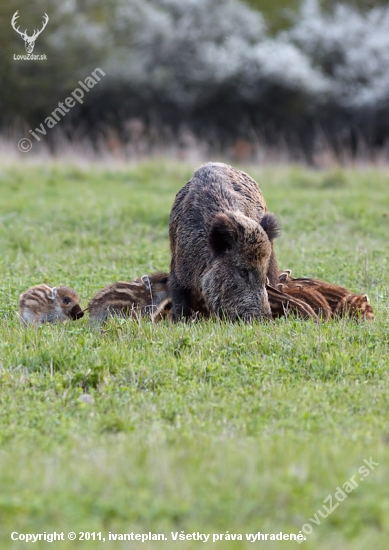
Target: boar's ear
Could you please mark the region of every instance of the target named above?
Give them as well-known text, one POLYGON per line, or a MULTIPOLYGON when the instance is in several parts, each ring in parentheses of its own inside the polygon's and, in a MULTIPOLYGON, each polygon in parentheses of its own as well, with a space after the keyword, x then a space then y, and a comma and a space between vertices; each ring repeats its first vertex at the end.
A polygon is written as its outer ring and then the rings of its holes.
POLYGON ((211 248, 215 255, 220 255, 226 252, 227 250, 232 248, 234 242, 237 238, 237 226, 235 221, 225 214, 221 213, 213 217, 209 235, 209 243, 211 248))
POLYGON ((281 228, 280 224, 274 214, 270 213, 266 213, 261 220, 260 224, 266 233, 270 241, 272 241, 279 236, 281 232, 281 228))

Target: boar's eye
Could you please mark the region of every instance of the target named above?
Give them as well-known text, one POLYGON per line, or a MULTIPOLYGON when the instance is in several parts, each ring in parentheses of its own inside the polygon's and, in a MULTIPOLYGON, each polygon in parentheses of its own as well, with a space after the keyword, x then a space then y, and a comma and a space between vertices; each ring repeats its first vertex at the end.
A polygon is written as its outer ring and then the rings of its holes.
POLYGON ((63 303, 68 304, 72 301, 71 300, 69 297, 64 297, 63 299, 63 303))
POLYGON ((241 276, 244 280, 249 280, 249 271, 247 269, 243 268, 239 270, 239 272, 241 276))

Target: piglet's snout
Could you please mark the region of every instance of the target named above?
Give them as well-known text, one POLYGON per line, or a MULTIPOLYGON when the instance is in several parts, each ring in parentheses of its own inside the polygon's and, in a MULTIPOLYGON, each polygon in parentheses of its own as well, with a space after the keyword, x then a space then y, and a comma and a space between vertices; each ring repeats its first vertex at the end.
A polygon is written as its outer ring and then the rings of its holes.
POLYGON ((70 311, 69 313, 69 317, 70 317, 74 320, 76 320, 82 318, 84 315, 84 313, 79 305, 75 305, 70 311))

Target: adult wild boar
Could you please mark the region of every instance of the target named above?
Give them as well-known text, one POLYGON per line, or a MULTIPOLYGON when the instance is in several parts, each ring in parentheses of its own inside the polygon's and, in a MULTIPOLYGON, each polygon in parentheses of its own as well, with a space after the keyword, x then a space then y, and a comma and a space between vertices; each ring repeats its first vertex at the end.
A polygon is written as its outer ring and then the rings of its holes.
POLYGON ((222 163, 208 163, 199 168, 188 183, 180 190, 175 199, 170 216, 169 231, 172 258, 170 280, 174 320, 199 312, 206 316, 213 315, 223 318, 247 320, 272 317, 266 289, 267 277, 271 285, 278 283, 278 270, 272 242, 280 231, 275 215, 267 213, 265 202, 256 182, 244 172, 222 163))

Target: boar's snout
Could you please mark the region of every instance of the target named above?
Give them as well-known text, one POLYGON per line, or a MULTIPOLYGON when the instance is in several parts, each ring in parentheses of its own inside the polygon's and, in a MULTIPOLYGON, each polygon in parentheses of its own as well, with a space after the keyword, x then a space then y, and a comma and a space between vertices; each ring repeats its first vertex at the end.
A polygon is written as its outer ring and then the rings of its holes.
POLYGON ((264 288, 262 294, 261 292, 259 301, 260 305, 260 312, 259 318, 263 318, 265 319, 272 318, 272 314, 267 292, 266 288, 264 288))
POLYGON ((263 320, 270 319, 272 316, 271 310, 266 289, 264 289, 258 294, 253 292, 251 296, 252 300, 242 308, 241 305, 237 311, 237 317, 246 322, 252 322, 256 320, 263 320))
POLYGON ((84 315, 84 313, 79 305, 75 305, 70 311, 68 315, 72 320, 76 320, 82 318, 84 315))

